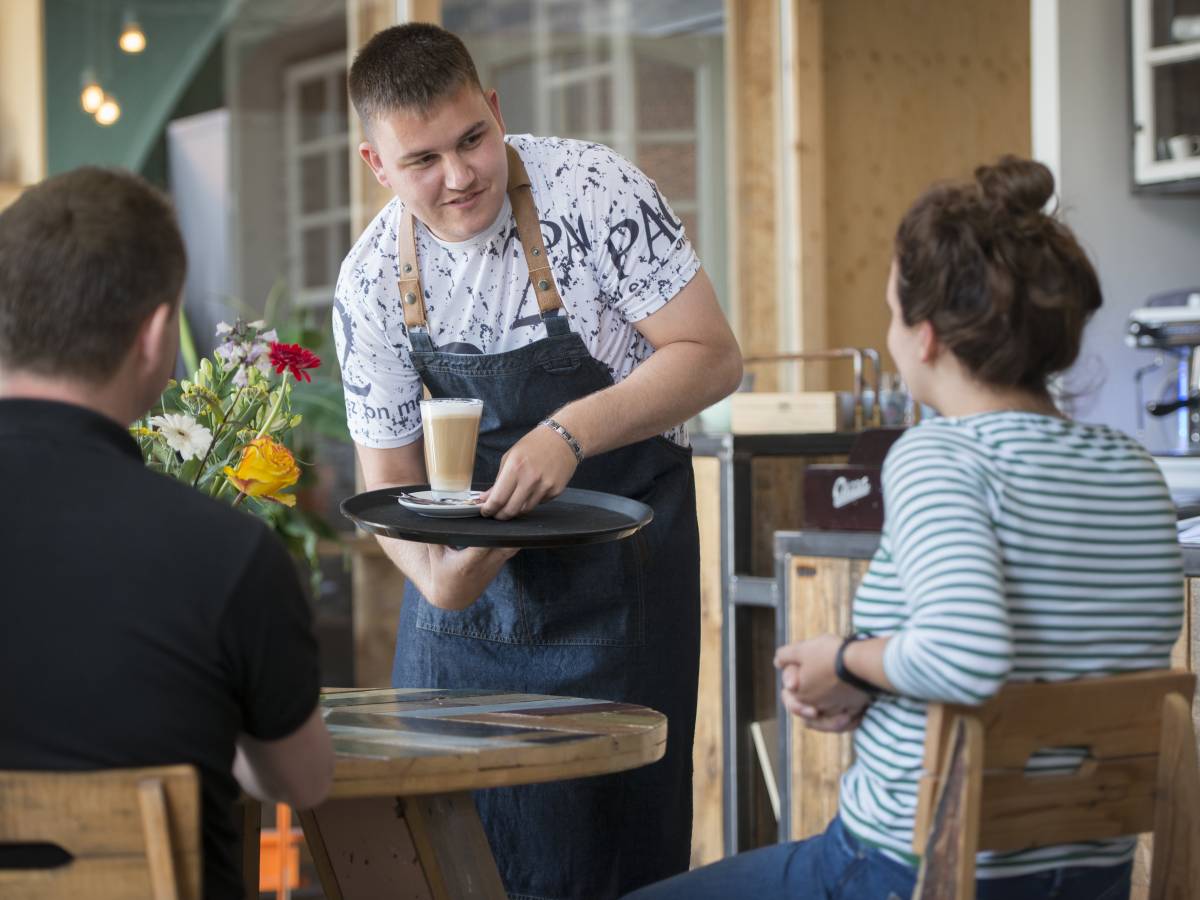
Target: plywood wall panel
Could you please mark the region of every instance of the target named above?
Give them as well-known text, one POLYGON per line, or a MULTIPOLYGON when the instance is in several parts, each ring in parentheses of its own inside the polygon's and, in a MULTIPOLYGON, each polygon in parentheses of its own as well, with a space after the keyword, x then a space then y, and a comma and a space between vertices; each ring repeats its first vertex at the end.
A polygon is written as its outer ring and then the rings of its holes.
POLYGON ((904 211, 921 191, 936 180, 967 177, 976 165, 1007 153, 1030 154, 1029 4, 1010 0, 889 0, 825 0, 822 17, 825 97, 825 155, 828 242, 826 307, 830 343, 841 346, 874 346, 882 351, 887 324, 884 290, 895 228, 904 211))

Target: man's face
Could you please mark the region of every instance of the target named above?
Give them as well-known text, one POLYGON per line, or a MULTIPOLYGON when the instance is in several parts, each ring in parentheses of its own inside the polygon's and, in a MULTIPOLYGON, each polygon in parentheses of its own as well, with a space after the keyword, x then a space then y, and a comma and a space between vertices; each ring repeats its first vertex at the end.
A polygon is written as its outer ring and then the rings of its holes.
POLYGON ((503 139, 504 127, 495 90, 485 95, 475 85, 466 85, 425 112, 401 110, 375 120, 371 128, 371 140, 360 145, 360 153, 380 183, 391 190, 441 241, 456 242, 473 238, 494 222, 503 204, 507 183, 507 159, 503 139))

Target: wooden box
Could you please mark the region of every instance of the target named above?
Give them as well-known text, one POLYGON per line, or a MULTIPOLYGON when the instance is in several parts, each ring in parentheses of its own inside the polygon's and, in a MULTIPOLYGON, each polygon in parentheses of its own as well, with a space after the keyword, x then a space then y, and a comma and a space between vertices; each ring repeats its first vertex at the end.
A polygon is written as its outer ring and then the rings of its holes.
POLYGON ((770 434, 834 432, 852 430, 854 426, 853 415, 853 395, 847 392, 794 392, 786 393, 750 392, 736 393, 731 398, 731 431, 736 434, 770 434))
POLYGON ((881 531, 884 515, 881 476, 883 462, 892 445, 903 434, 904 428, 880 428, 863 431, 856 439, 846 464, 832 465, 812 465, 806 468, 804 475, 804 528, 811 529, 857 531, 881 531))
POLYGON ((806 468, 804 480, 804 528, 809 529, 859 531, 881 531, 883 520, 882 487, 880 481, 881 467, 876 465, 848 465, 814 465, 806 468))

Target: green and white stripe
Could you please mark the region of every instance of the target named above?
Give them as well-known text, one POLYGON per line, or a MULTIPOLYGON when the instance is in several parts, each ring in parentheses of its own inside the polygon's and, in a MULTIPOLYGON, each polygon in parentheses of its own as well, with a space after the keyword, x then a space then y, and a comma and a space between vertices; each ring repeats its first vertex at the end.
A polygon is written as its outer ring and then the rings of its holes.
MULTIPOLYGON (((924 422, 906 433, 893 447, 882 471, 886 518, 879 547, 854 601, 854 628, 891 639, 884 656, 885 672, 904 696, 881 699, 871 706, 854 738, 856 761, 842 779, 840 811, 848 827, 861 838, 912 864, 911 835, 923 755, 926 701, 979 704, 995 694, 1007 680, 1060 680, 1166 666, 1182 623, 1182 570, 1173 506, 1157 466, 1139 443, 1114 430, 1030 413, 1002 412, 924 422)), ((1132 858, 1132 838, 1001 854, 980 854, 976 871, 981 878, 1016 875, 1066 865, 1112 865, 1132 858)), ((1061 753, 1036 756, 1030 768, 1053 770, 1076 760, 1061 753)))

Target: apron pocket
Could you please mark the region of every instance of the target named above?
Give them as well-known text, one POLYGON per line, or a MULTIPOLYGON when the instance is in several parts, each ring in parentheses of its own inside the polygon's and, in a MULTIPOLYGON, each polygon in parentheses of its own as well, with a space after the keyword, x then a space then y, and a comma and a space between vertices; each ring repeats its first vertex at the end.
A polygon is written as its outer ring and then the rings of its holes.
POLYGON ((415 590, 411 593, 418 605, 414 623, 418 629, 466 637, 515 643, 527 643, 527 630, 521 620, 521 607, 518 599, 520 591, 517 581, 514 562, 510 560, 501 570, 486 592, 475 603, 463 610, 445 610, 432 605, 415 590))
POLYGON ((641 646, 644 641, 644 571, 647 563, 645 536, 639 531, 628 539, 602 544, 558 549, 523 551, 514 558, 524 588, 521 593, 522 617, 528 628, 528 639, 531 644, 573 645, 641 646))

